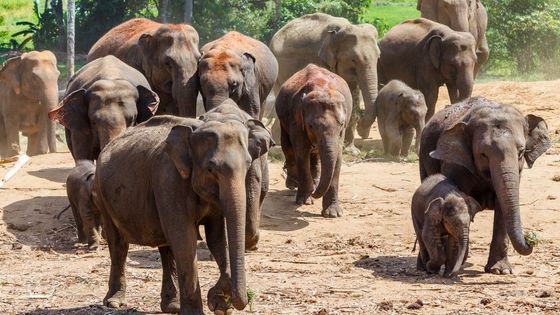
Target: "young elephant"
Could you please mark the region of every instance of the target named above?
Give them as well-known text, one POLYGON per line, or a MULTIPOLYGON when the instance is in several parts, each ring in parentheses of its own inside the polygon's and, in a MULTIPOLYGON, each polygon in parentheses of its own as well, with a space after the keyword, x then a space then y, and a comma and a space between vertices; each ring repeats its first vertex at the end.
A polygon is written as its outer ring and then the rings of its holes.
POLYGON ((467 257, 468 251, 469 225, 477 212, 482 208, 475 199, 462 193, 448 178, 440 174, 436 174, 425 179, 413 195, 411 208, 412 212, 413 223, 420 249, 417 262, 417 270, 425 270, 431 273, 438 273, 442 264, 445 264, 444 277, 456 275, 467 257), (446 245, 442 240, 447 236, 446 245))
POLYGON ((100 240, 101 218, 98 210, 93 203, 92 196, 92 188, 95 172, 95 166, 92 161, 86 160, 79 160, 68 176, 66 183, 67 194, 72 210, 77 230, 79 242, 87 242, 89 250, 94 250, 98 248, 100 240))
POLYGON ((419 91, 411 88, 401 81, 397 80, 392 80, 381 89, 375 103, 375 109, 368 108, 358 125, 358 132, 364 138, 368 137, 371 126, 377 115, 379 131, 383 142, 385 154, 389 154, 396 157, 399 153, 403 156, 407 156, 415 129, 416 132, 415 148, 418 153, 420 133, 424 127, 427 108, 423 94, 419 91))
POLYGON ((296 199, 297 204, 312 204, 312 198, 317 198, 323 197, 322 206, 322 216, 327 217, 340 217, 343 212, 338 200, 338 182, 342 158, 342 147, 345 130, 349 123, 352 109, 352 98, 350 90, 346 82, 340 76, 313 64, 297 72, 283 84, 276 99, 275 107, 281 126, 281 139, 282 149, 286 158, 285 166, 287 170, 286 186, 292 189, 298 187, 296 199), (317 180, 319 157, 321 166, 320 180, 317 180))

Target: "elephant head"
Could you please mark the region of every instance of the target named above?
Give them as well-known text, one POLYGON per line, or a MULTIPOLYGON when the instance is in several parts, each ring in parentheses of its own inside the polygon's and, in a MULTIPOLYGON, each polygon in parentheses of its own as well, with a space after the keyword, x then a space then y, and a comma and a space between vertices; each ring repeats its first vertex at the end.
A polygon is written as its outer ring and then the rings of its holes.
POLYGON ((327 91, 313 91, 302 96, 300 112, 301 117, 297 117, 294 119, 301 121, 302 127, 308 138, 314 146, 318 148, 320 157, 321 169, 320 180, 315 190, 312 195, 315 199, 323 196, 330 186, 336 168, 337 160, 341 158, 342 148, 342 141, 347 123, 347 117, 352 113, 347 113, 344 105, 346 101, 343 94, 335 90, 327 91))
POLYGON ((153 91, 141 85, 133 86, 130 82, 123 80, 98 80, 87 89, 78 89, 65 96, 59 107, 49 112, 49 117, 53 120, 57 120, 71 131, 73 153, 77 159, 81 158, 93 160, 110 140, 123 133, 126 128, 147 120, 156 112, 159 104, 159 98, 153 91))
POLYGON ((270 136, 268 132, 261 132, 264 127, 260 122, 251 119, 246 125, 237 120, 227 120, 225 121, 207 121, 194 130, 189 127, 180 125, 173 127, 166 141, 165 151, 172 161, 182 177, 190 182, 195 193, 206 203, 211 205, 216 209, 221 209, 225 218, 227 234, 232 280, 232 303, 235 308, 240 310, 244 308, 248 302, 247 297, 244 263, 246 212, 246 196, 245 181, 247 173, 252 161, 268 150, 267 146, 262 144, 270 143, 270 136))
POLYGON ((425 117, 427 112, 427 108, 423 94, 416 90, 414 90, 410 93, 401 92, 397 95, 396 106, 400 115, 400 119, 408 125, 413 127, 416 133, 415 146, 416 152, 419 152, 419 148, 421 133, 425 125, 425 117))
MULTIPOLYGON (((260 112, 260 93, 257 80, 257 70, 256 60, 254 56, 248 52, 240 53, 230 49, 213 49, 204 53, 199 62, 197 71, 189 83, 188 91, 190 102, 190 108, 195 108, 196 100, 199 91, 203 97, 205 109, 208 111, 220 105, 228 98, 239 104, 240 108, 249 114, 254 118, 259 118, 260 112)), ((194 115, 194 113, 188 113, 185 115, 194 115)))
POLYGON ((428 68, 428 72, 435 73, 435 80, 445 83, 452 103, 456 103, 471 96, 474 82, 474 72, 477 61, 475 38, 469 32, 455 32, 446 27, 442 29, 438 28, 430 32, 426 37, 423 48, 426 60, 425 63, 428 68))
POLYGON ((494 206, 503 212, 508 236, 517 252, 523 255, 529 255, 532 251, 532 246, 527 244, 523 236, 519 204, 519 189, 520 175, 525 160, 530 168, 537 158, 541 155, 551 146, 546 123, 542 118, 532 115, 523 116, 519 111, 511 106, 498 104, 481 98, 473 98, 468 101, 474 104, 470 111, 461 119, 444 131, 438 139, 436 150, 430 152, 430 157, 461 166, 488 184, 495 191, 496 199, 494 206))
POLYGON ((329 69, 342 77, 350 86, 353 89, 352 85, 357 83, 362 93, 366 110, 373 107, 378 93, 377 70, 377 63, 380 55, 380 51, 377 42, 378 33, 375 27, 369 24, 351 25, 342 26, 337 24, 333 24, 326 27, 322 34, 321 45, 318 54, 319 58, 327 65, 329 69))
POLYGON ((167 113, 176 114, 178 106, 181 106, 187 102, 186 88, 189 78, 195 73, 200 53, 198 49, 199 39, 198 34, 195 29, 188 25, 182 25, 164 24, 154 32, 141 34, 138 43, 142 52, 142 58, 141 63, 144 74, 150 83, 155 92, 162 97, 162 106, 161 110, 165 110, 167 113), (172 99, 167 98, 172 95, 172 99))
POLYGON ((458 31, 465 32, 469 32, 469 14, 471 10, 470 8, 472 5, 476 5, 476 1, 472 0, 418 0, 418 8, 421 12, 421 16, 448 26, 452 29, 458 31))

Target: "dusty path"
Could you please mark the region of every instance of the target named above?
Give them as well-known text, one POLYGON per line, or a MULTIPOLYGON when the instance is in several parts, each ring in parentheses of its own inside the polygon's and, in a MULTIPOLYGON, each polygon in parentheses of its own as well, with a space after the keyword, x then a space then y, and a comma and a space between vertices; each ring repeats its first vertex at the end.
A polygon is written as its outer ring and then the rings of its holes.
MULTIPOLYGON (((294 193, 285 189, 280 162, 271 164, 271 190, 264 207, 261 242, 258 251, 247 255, 248 285, 256 294, 252 309, 254 314, 365 314, 388 313, 449 314, 560 313, 560 205, 560 182, 552 180, 555 175, 560 176, 560 150, 558 133, 560 128, 560 81, 524 83, 495 82, 476 86, 474 94, 513 104, 524 112, 543 116, 547 121, 555 145, 532 168, 524 171, 521 186, 522 217, 525 229, 537 231, 544 242, 527 258, 510 251, 515 274, 511 276, 499 276, 482 273, 488 254, 493 212, 480 212, 471 226, 471 249, 468 268, 457 281, 426 275, 415 270, 416 254, 411 252, 414 239, 409 206, 411 196, 419 182, 417 163, 372 162, 343 165, 340 192, 345 216, 338 219, 325 219, 320 216, 320 201, 311 206, 296 207, 294 193)), ((160 268, 159 255, 156 249, 132 246, 127 266, 128 304, 132 309, 114 312, 99 306, 107 288, 109 261, 106 246, 96 253, 88 253, 82 246, 74 246, 74 230, 70 210, 58 221, 52 217, 68 204, 63 184, 73 162, 68 152, 34 157, 0 192, 0 314, 130 314, 159 311, 160 268)), ((214 262, 208 260, 208 251, 200 249, 199 272, 203 298, 217 279, 218 272, 214 262)), ((367 140, 368 145, 379 146, 379 139, 367 140)), ((0 177, 6 172, 6 166, 0 166, 0 177)), ((443 94, 440 106, 447 103, 443 94)))

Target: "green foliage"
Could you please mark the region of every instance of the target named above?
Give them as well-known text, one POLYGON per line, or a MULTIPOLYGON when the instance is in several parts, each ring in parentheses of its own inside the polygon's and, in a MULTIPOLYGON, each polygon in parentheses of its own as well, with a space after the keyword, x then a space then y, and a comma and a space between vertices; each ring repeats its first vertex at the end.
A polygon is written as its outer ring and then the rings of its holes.
POLYGON ((416 8, 416 0, 394 0, 392 1, 374 1, 364 14, 362 18, 362 21, 372 24, 378 29, 379 36, 382 37, 392 27, 406 20, 420 17, 420 13, 416 8))
POLYGON ((35 0, 33 3, 33 13, 38 22, 24 21, 19 21, 15 23, 16 25, 26 27, 22 30, 14 33, 10 36, 15 39, 21 36, 24 36, 20 43, 11 41, 14 46, 17 43, 17 50, 21 50, 28 42, 32 41, 35 49, 47 49, 56 50, 65 48, 65 20, 63 13, 62 0, 52 0, 49 2, 45 2, 45 6, 42 13, 41 11, 39 1, 35 0))

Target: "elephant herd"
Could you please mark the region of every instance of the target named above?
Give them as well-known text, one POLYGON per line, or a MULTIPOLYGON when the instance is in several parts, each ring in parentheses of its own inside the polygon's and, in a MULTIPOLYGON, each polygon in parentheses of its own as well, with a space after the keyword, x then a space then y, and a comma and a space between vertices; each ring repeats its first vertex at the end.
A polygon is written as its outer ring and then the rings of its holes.
POLYGON ((93 45, 88 55, 88 63, 71 78, 58 106, 56 58, 49 52, 31 52, 9 60, 0 71, 0 158, 11 158, 19 153, 18 131, 29 137, 27 153, 31 155, 56 151, 53 120, 65 126, 66 140, 76 166, 67 178, 67 190, 80 240, 96 250, 102 237, 107 240, 111 261, 109 288, 103 302, 114 309, 126 304, 125 266, 129 243, 159 248, 163 270, 160 308, 165 312, 204 314, 196 266, 196 251, 200 225, 204 226, 205 239, 221 273, 217 282, 208 292, 208 307, 216 314, 226 314, 232 307, 242 310, 248 302, 243 252, 257 249, 262 206, 269 186, 267 151, 279 141, 285 156, 286 188, 297 189, 296 202, 305 205, 322 196, 322 216, 336 218, 344 213, 337 191, 344 148, 355 154, 354 129, 366 139, 376 118, 386 154, 407 155, 415 132, 422 184, 412 198, 412 217, 419 244, 418 269, 436 273, 445 265, 444 276, 456 275, 468 256, 468 225, 478 210, 495 210, 493 237, 486 271, 501 274, 512 272, 507 255, 508 238, 519 253, 527 256, 533 250, 523 237, 519 205, 519 180, 525 161, 529 167, 551 146, 545 120, 531 114, 524 116, 515 108, 471 95, 477 70, 488 58, 485 11, 480 1, 417 1, 423 17, 396 25, 378 42, 376 28, 369 24, 353 25, 345 19, 316 12, 290 21, 274 35, 269 46, 238 32, 230 32, 198 49, 199 37, 194 27, 181 24, 162 24, 145 19, 133 19, 111 29, 93 45), (453 104, 435 113, 439 87, 445 84, 453 104), (266 105, 266 97, 273 89, 276 96, 274 114, 266 105), (200 94, 206 112, 197 118, 196 103, 200 94), (260 120, 276 117, 272 134, 260 120), (366 110, 359 115, 361 93, 366 110))

